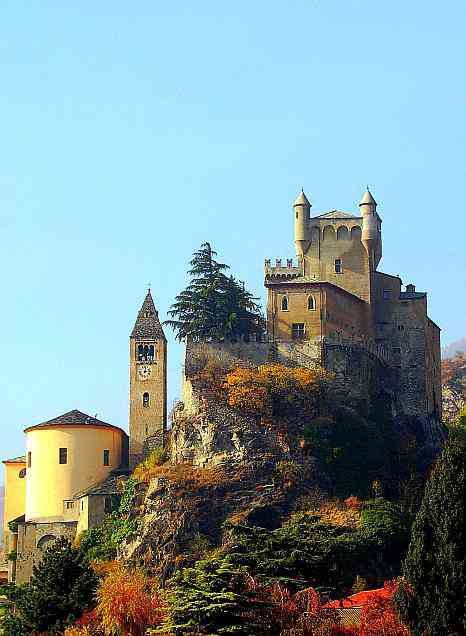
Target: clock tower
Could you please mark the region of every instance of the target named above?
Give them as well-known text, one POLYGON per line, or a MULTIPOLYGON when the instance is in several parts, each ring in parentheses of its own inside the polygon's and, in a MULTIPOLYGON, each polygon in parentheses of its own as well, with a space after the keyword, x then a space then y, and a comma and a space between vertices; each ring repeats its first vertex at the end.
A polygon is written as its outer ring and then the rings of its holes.
POLYGON ((166 365, 167 343, 151 293, 149 289, 138 316, 130 337, 130 407, 129 412, 130 454, 130 463, 132 467, 156 447, 163 446, 165 441, 167 413, 167 369, 166 365))

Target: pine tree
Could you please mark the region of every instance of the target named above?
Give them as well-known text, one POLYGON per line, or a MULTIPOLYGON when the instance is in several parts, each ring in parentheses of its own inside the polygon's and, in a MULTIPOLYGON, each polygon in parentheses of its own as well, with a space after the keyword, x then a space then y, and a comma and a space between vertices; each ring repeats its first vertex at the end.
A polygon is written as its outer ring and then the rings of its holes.
POLYGON ((47 632, 51 634, 61 633, 65 627, 79 619, 84 610, 89 608, 94 604, 97 585, 97 578, 79 550, 72 547, 69 539, 59 538, 51 547, 47 548, 39 564, 34 566, 30 583, 19 587, 14 591, 15 613, 9 612, 5 617, 2 625, 5 636, 24 636, 28 634, 47 632))
POLYGON ((421 507, 413 525, 411 540, 403 567, 404 581, 396 596, 397 609, 404 621, 410 625, 415 635, 444 636, 451 634, 465 634, 466 623, 465 610, 466 586, 465 520, 466 506, 466 446, 459 440, 452 439, 447 443, 427 485, 421 507))
POLYGON ((257 598, 255 591, 249 586, 246 569, 232 565, 225 559, 213 559, 198 561, 194 567, 182 569, 171 579, 167 595, 169 603, 169 616, 167 628, 180 635, 186 634, 231 635, 242 634, 249 636, 253 634, 259 635, 263 633, 259 619, 260 612, 267 604, 257 598))
POLYGON ((189 273, 191 280, 187 288, 178 295, 169 313, 171 319, 165 322, 175 330, 179 340, 188 339, 197 340, 234 338, 263 332, 264 323, 259 306, 251 293, 245 290, 244 285, 231 276, 226 276, 225 272, 230 267, 215 260, 216 253, 208 242, 202 244, 191 260, 189 273))

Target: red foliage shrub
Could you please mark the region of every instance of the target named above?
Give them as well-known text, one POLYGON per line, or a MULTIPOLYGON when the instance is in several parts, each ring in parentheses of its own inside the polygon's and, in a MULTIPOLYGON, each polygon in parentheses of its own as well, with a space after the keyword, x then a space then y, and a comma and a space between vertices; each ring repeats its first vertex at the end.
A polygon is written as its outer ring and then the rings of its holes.
POLYGON ((348 497, 344 502, 347 507, 353 510, 360 510, 362 507, 362 503, 360 499, 356 496, 351 495, 353 496, 348 497))
POLYGON ((359 636, 360 632, 358 627, 349 627, 337 626, 333 626, 330 636, 359 636))
POLYGON ((393 596, 396 591, 397 585, 397 580, 385 582, 384 587, 384 594, 375 594, 370 597, 366 605, 362 608, 361 617, 361 626, 359 636, 411 636, 411 631, 401 623, 394 609, 393 602, 393 596))

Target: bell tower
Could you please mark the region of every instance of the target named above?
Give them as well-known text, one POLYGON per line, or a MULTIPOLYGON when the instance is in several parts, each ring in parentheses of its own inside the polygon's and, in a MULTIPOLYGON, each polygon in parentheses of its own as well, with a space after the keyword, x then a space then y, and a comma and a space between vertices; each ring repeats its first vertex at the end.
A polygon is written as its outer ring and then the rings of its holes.
POLYGON ((149 289, 137 317, 136 322, 130 336, 130 395, 129 418, 130 454, 130 465, 133 466, 156 447, 164 445, 166 428, 167 412, 167 343, 151 293, 149 289))

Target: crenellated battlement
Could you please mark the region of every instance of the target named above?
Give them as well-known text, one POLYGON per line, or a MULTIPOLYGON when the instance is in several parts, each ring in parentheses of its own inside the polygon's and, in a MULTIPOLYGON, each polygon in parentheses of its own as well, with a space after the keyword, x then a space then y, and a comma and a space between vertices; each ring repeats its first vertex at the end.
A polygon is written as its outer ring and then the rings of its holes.
POLYGON ((285 263, 280 257, 275 260, 275 265, 271 265, 271 259, 265 259, 264 268, 264 273, 266 278, 282 278, 286 279, 295 278, 301 275, 301 268, 299 264, 295 266, 292 258, 287 258, 285 263))

